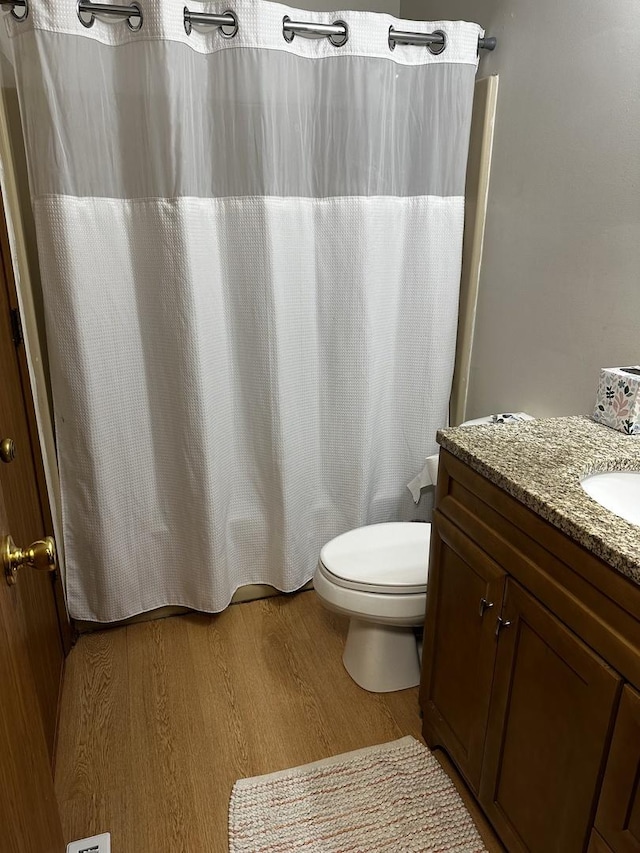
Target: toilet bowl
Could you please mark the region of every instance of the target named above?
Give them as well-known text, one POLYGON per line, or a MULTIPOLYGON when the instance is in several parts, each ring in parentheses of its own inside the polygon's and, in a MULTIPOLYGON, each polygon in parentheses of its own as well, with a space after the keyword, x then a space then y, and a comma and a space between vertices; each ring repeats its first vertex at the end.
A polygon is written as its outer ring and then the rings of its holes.
POLYGON ((429 549, 431 525, 426 523, 402 522, 388 522, 351 530, 333 539, 322 548, 314 579, 314 587, 323 604, 329 609, 351 617, 342 663, 358 686, 373 692, 388 692, 416 686, 420 680, 420 668, 415 629, 423 624, 425 612, 429 549))

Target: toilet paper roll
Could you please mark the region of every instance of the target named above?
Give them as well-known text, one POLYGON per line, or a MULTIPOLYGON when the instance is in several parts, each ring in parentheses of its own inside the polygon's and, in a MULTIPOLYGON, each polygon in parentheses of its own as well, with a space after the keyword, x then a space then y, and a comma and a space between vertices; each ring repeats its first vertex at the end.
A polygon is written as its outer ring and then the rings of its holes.
POLYGON ((439 452, 426 458, 425 463, 421 471, 407 484, 407 488, 409 489, 416 504, 420 501, 421 488, 436 484, 439 455, 439 452))

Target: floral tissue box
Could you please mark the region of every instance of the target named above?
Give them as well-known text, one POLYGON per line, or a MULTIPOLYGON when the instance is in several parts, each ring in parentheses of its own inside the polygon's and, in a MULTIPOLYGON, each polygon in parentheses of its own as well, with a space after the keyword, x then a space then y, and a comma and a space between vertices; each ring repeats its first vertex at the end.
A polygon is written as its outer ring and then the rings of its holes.
POLYGON ((619 368, 606 368, 601 370, 596 402, 593 414, 593 419, 598 422, 630 435, 640 435, 640 366, 619 368))

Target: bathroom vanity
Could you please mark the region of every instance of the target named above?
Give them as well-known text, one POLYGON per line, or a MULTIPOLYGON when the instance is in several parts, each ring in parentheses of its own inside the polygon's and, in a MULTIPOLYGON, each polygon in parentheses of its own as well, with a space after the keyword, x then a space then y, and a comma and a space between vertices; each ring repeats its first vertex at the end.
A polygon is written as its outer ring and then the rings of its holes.
POLYGON ((640 853, 640 528, 606 511, 585 494, 579 480, 593 470, 640 469, 640 438, 624 436, 584 418, 559 418, 512 425, 457 428, 440 432, 441 454, 432 535, 420 700, 424 717, 423 735, 431 747, 441 746, 454 762, 508 851, 539 853, 640 853))

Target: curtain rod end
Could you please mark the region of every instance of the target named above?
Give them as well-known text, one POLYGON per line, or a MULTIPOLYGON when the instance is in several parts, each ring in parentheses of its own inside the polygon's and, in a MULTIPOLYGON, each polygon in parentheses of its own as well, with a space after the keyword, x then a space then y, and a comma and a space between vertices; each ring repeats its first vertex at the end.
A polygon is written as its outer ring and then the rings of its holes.
POLYGON ((478 45, 479 49, 485 49, 483 50, 493 51, 497 45, 497 41, 496 37, 486 37, 478 39, 478 45))

